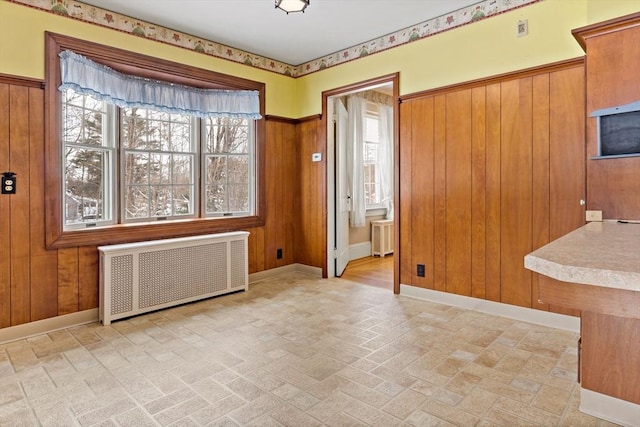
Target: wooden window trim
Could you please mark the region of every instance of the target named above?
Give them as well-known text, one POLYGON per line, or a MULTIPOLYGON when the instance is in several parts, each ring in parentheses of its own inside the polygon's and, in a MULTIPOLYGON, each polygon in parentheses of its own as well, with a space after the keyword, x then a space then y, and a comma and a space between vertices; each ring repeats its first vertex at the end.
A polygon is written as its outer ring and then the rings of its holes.
POLYGON ((256 196, 255 215, 246 217, 230 218, 201 218, 167 221, 149 224, 120 224, 91 229, 64 231, 62 213, 62 176, 60 172, 62 159, 61 146, 61 94, 58 89, 61 83, 58 52, 68 49, 121 72, 137 76, 210 89, 231 89, 258 90, 260 98, 260 114, 265 117, 265 84, 165 60, 58 34, 47 32, 45 36, 45 99, 45 235, 47 248, 56 248, 103 245, 146 240, 233 231, 264 226, 265 198, 265 119, 256 121, 256 182, 255 186, 256 196))

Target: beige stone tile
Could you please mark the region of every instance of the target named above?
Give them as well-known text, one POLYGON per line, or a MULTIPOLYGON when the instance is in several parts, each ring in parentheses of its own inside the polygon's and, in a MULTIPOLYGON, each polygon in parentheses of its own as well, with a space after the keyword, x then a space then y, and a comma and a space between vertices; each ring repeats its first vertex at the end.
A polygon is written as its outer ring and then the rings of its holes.
POLYGON ((308 414, 321 421, 325 421, 329 419, 337 413, 342 411, 353 402, 357 402, 353 398, 341 392, 337 392, 330 395, 328 398, 321 401, 306 411, 308 414))
POLYGON ((404 420, 422 404, 427 398, 424 394, 409 389, 401 393, 386 404, 387 405, 382 406, 382 410, 399 419, 404 420))
POLYGON ((94 411, 88 412, 77 417, 77 421, 82 426, 88 426, 105 421, 124 412, 128 411, 136 407, 136 403, 131 398, 125 398, 112 403, 94 411))
POLYGON ((481 378, 477 376, 463 371, 458 373, 449 381, 445 384, 445 389, 455 393, 459 395, 465 395, 469 393, 481 380, 481 378))
POLYGON ((522 402, 529 403, 534 399, 534 393, 513 386, 489 379, 485 378, 478 383, 478 387, 482 389, 504 397, 522 402))
POLYGON ((335 375, 323 381, 317 383, 308 389, 309 393, 318 399, 323 400, 329 397, 341 387, 350 382, 351 381, 341 376, 335 375))
POLYGON ((207 401, 198 396, 168 408, 154 416, 155 420, 160 424, 164 426, 171 424, 187 417, 191 414, 199 410, 208 406, 207 401))
POLYGON ((523 419, 517 416, 499 409, 493 408, 488 412, 480 425, 485 426, 510 427, 534 427, 538 426, 542 427, 545 425, 538 423, 523 419))
POLYGON ((284 426, 299 427, 312 427, 320 425, 320 422, 303 411, 289 404, 281 404, 269 412, 269 416, 284 426))
POLYGON ((479 388, 475 388, 467 394, 457 406, 461 410, 480 417, 484 416, 499 398, 499 396, 485 390, 479 388))
POLYGON ((21 400, 25 397, 19 384, 15 382, 2 382, 0 385, 0 406, 21 400))
POLYGON ((383 426, 388 427, 401 426, 402 422, 397 418, 364 403, 359 401, 352 401, 344 410, 345 413, 371 426, 383 426))
POLYGON ((339 388, 342 392, 356 399, 378 408, 381 407, 390 400, 390 397, 383 393, 371 388, 354 382, 351 382, 339 388))
POLYGON ((571 396, 571 391, 551 387, 543 385, 537 394, 532 404, 536 408, 558 415, 562 415, 568 403, 571 396))
POLYGON ((152 415, 156 414, 164 410, 165 408, 170 407, 191 399, 195 397, 195 393, 190 389, 184 388, 164 396, 150 402, 144 405, 145 409, 152 415))
POLYGON ((442 420, 435 416, 418 409, 412 413, 407 417, 405 421, 408 425, 418 427, 437 427, 441 425, 442 420))
POLYGON ((262 415, 267 413, 274 408, 279 405, 282 401, 272 394, 267 393, 233 411, 229 414, 230 418, 242 425, 247 423, 262 415))
POLYGON ((229 397, 221 399, 202 409, 191 414, 191 418, 202 425, 207 425, 225 416, 235 410, 243 406, 246 402, 240 398, 234 395, 229 396, 229 397))
POLYGON ((556 415, 540 409, 538 409, 522 402, 506 398, 500 398, 493 407, 494 409, 510 413, 526 420, 532 423, 538 423, 545 426, 554 425, 558 423, 560 417, 556 415))
POLYGON ((266 391, 261 389, 245 379, 240 377, 225 385, 230 389, 239 396, 245 400, 250 401, 254 400, 258 398, 266 393, 266 391))
POLYGON ((470 413, 463 411, 456 407, 445 404, 432 399, 429 399, 418 408, 427 413, 459 426, 471 426, 477 424, 480 418, 470 413))
POLYGON ((124 426, 157 427, 157 423, 155 422, 153 418, 140 408, 136 407, 120 414, 114 417, 118 424, 124 426))
POLYGON ((418 380, 417 378, 405 372, 391 368, 385 364, 370 371, 370 373, 379 377, 387 381, 395 383, 400 385, 404 387, 409 387, 418 380))
POLYGON ((342 412, 340 412, 330 417, 331 418, 325 421, 323 425, 329 427, 354 427, 369 426, 363 422, 356 419, 349 415, 342 412))

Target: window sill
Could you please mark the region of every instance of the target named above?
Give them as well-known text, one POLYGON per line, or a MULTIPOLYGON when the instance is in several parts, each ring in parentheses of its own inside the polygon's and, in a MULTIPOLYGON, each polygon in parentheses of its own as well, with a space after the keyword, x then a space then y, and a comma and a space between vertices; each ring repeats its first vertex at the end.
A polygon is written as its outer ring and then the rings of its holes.
POLYGON ((264 218, 257 216, 236 218, 201 218, 195 219, 166 221, 149 224, 126 224, 59 232, 57 236, 53 235, 47 235, 47 249, 53 249, 86 246, 98 246, 177 237, 243 230, 249 228, 265 226, 264 218))
POLYGON ((375 216, 386 215, 387 211, 387 209, 383 207, 374 207, 376 208, 371 208, 366 210, 366 217, 371 217, 375 216))

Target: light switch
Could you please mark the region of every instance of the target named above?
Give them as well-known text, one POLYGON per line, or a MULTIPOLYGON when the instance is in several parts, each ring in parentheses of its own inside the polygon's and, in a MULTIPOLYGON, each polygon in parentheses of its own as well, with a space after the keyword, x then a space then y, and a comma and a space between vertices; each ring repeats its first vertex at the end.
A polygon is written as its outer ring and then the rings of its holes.
POLYGON ((322 153, 313 153, 312 156, 312 162, 318 162, 322 161, 322 153))

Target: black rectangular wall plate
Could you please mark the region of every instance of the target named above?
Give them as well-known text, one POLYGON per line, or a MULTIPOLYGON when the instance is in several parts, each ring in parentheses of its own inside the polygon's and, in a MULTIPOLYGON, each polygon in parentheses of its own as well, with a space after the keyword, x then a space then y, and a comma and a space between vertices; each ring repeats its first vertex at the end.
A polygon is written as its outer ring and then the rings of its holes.
POLYGON ((2 172, 2 183, 1 194, 16 194, 16 180, 15 173, 11 172, 2 172))

